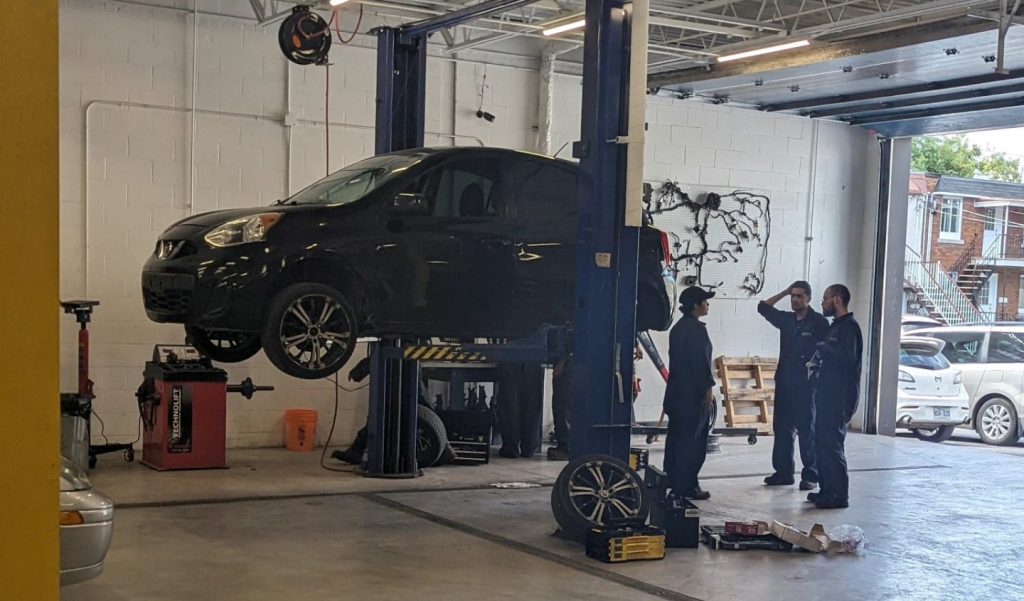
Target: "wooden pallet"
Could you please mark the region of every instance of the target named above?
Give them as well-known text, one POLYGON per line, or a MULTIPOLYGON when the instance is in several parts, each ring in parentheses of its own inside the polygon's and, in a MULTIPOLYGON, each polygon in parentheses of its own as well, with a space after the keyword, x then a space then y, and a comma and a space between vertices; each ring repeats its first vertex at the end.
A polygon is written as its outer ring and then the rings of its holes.
POLYGON ((725 422, 727 427, 736 427, 741 426, 756 427, 759 432, 772 434, 772 418, 774 399, 774 380, 778 359, 757 357, 720 357, 716 358, 715 363, 721 385, 720 389, 723 395, 723 406, 725 410, 725 422))

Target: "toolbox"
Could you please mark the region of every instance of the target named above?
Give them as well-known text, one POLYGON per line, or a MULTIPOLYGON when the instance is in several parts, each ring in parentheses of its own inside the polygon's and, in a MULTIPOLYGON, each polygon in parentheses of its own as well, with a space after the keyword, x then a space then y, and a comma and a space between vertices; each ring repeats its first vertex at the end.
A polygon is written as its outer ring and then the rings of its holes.
POLYGON ((468 410, 436 410, 445 426, 451 448, 455 455, 454 464, 489 464, 492 433, 493 415, 490 411, 468 410))
POLYGON ((641 520, 613 520, 604 528, 594 528, 588 531, 586 539, 586 556, 607 563, 616 563, 641 560, 659 560, 665 558, 666 538, 663 530, 654 526, 645 526, 641 520))
POLYGON ((666 547, 671 548, 698 548, 700 541, 700 511, 696 506, 688 501, 683 501, 681 505, 667 497, 662 500, 656 499, 651 508, 651 523, 664 530, 666 538, 666 547))
POLYGON ((646 469, 648 467, 649 457, 649 452, 647 449, 635 448, 631 448, 629 456, 629 467, 635 471, 639 472, 646 469))

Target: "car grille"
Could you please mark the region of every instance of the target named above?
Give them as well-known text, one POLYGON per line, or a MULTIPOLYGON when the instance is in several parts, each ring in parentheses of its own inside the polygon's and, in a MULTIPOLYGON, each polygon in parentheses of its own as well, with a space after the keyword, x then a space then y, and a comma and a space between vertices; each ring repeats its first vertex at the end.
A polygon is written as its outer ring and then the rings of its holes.
POLYGON ((196 253, 197 249, 194 243, 188 240, 158 240, 155 248, 154 255, 161 260, 169 260, 188 256, 196 253))
POLYGON ((187 313, 192 296, 194 285, 192 276, 180 274, 143 274, 143 298, 146 309, 151 312, 169 315, 183 315, 187 313))
POLYGON ((191 299, 191 291, 181 290, 171 290, 160 293, 148 290, 144 291, 144 300, 146 308, 150 310, 162 313, 177 314, 182 314, 186 313, 191 299))

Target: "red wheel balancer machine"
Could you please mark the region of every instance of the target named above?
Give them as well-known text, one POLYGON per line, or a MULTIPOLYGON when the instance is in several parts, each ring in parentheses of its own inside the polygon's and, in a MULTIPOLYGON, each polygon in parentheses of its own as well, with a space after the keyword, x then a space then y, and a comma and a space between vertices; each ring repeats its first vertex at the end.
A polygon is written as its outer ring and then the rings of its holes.
POLYGON ((255 391, 274 390, 267 386, 254 386, 250 378, 237 385, 227 385, 227 372, 214 366, 193 347, 185 345, 156 345, 152 360, 146 363, 143 382, 136 394, 143 423, 143 464, 157 470, 212 469, 225 467, 226 399, 227 392, 237 392, 250 399, 255 391))

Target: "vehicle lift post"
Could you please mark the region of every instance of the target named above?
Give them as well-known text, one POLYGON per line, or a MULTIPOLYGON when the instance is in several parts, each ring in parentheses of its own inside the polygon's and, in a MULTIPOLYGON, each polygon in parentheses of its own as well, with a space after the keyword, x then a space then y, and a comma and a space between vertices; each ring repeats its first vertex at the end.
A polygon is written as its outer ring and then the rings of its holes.
MULTIPOLYGON (((375 130, 375 152, 380 154, 424 146, 426 85, 427 38, 435 31, 490 14, 533 3, 538 0, 488 0, 449 13, 396 28, 380 27, 373 31, 377 36, 377 76, 375 130)), ((419 362, 403 359, 403 340, 385 339, 370 344, 371 372, 369 406, 367 460, 363 474, 368 476, 401 478, 418 476, 420 472, 415 460, 417 424, 416 413, 419 385, 419 362)))
POLYGON ((626 226, 626 145, 621 142, 628 133, 630 74, 630 36, 632 4, 618 0, 587 0, 584 51, 581 138, 573 147, 573 155, 580 159, 579 221, 573 337, 573 360, 570 459, 601 453, 624 461, 629 457, 632 409, 639 228, 626 226))

